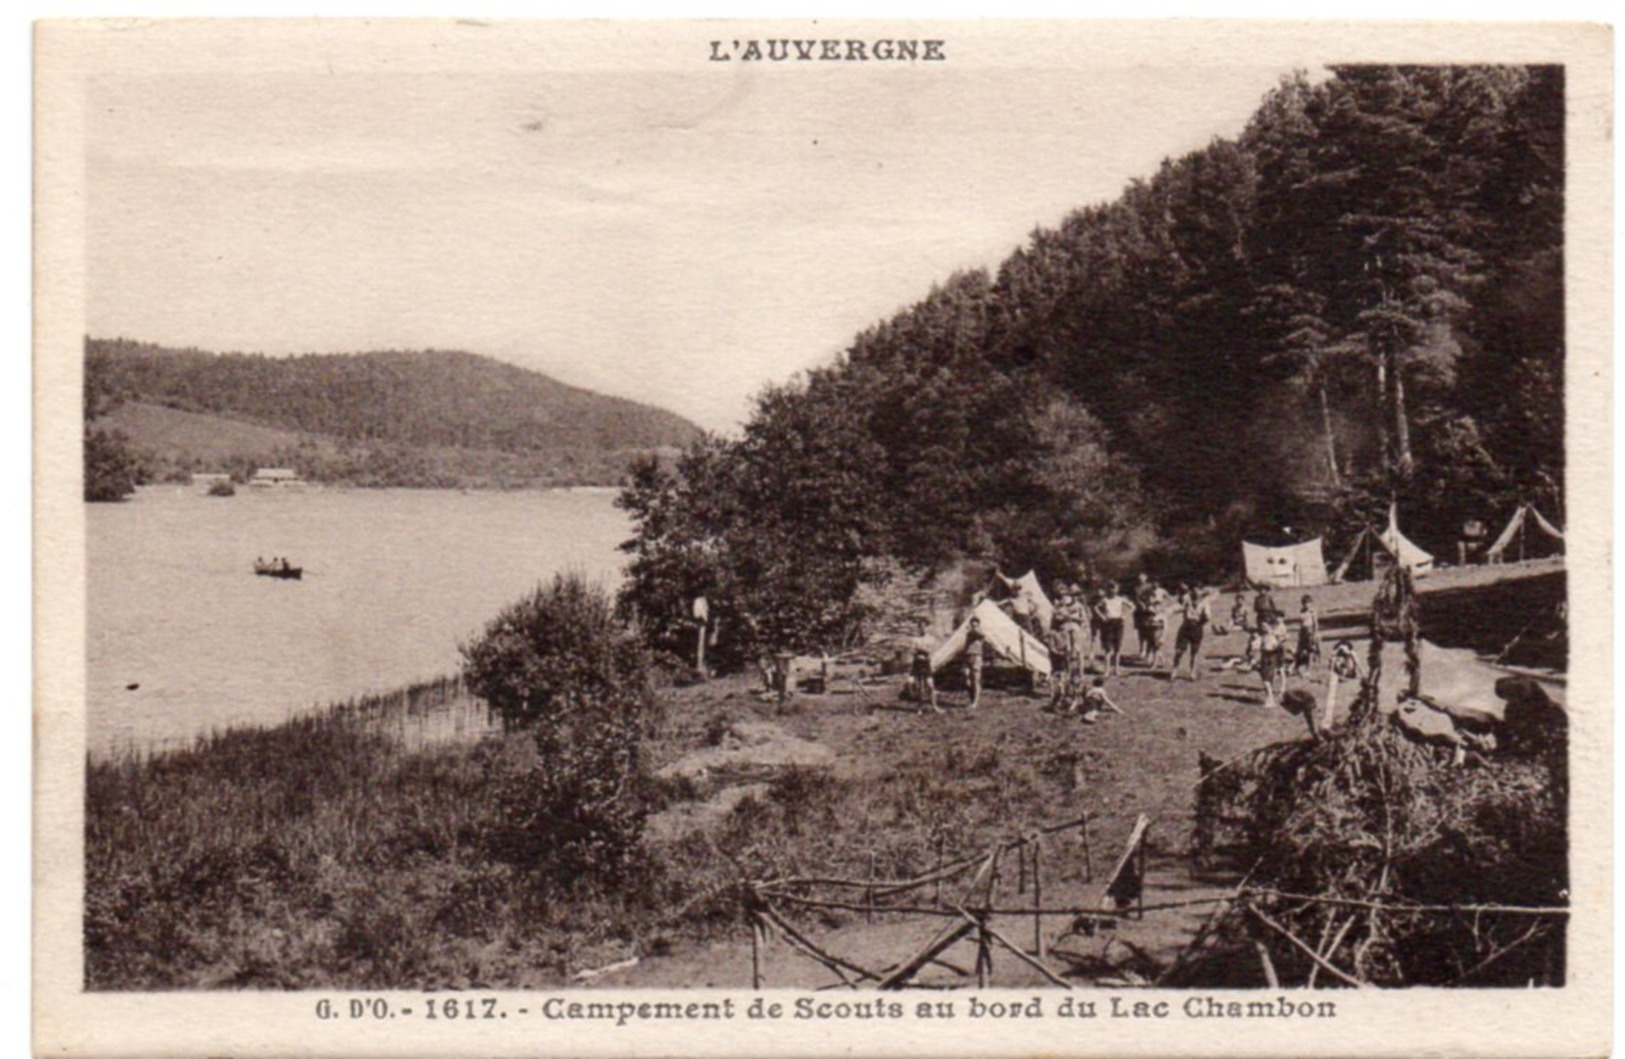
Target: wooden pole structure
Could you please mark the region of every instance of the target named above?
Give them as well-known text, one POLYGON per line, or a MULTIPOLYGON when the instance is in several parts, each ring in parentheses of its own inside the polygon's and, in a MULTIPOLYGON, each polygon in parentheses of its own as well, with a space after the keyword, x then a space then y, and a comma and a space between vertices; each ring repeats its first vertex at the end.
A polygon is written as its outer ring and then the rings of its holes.
MULTIPOLYGON (((1248 904, 1247 911, 1265 925, 1283 937, 1295 948, 1305 955, 1316 965, 1345 983, 1356 988, 1369 988, 1368 983, 1339 969, 1305 943, 1285 927, 1254 905, 1248 904)), ((1268 951, 1264 949, 1262 942, 1255 942, 1263 953, 1268 951)), ((1272 981, 1272 986, 1278 984, 1272 981)))
POLYGON ((945 833, 939 829, 935 835, 936 858, 936 866, 935 871, 936 875, 934 901, 940 906, 942 898, 942 875, 945 833))
POLYGON ((753 991, 760 991, 762 982, 760 963, 760 956, 761 936, 763 928, 760 918, 753 913, 751 917, 750 927, 751 931, 751 961, 752 987, 753 991))
POLYGON ((985 930, 990 939, 995 942, 1028 965, 1038 971, 1054 984, 1069 989, 1073 988, 1071 984, 1057 975, 1041 962, 1023 951, 991 926, 985 926, 985 930))
POLYGON ((1084 860, 1084 881, 1092 884, 1093 878, 1092 856, 1089 829, 1089 818, 1086 813, 1080 824, 1080 830, 1084 860))
POLYGON ((1147 885, 1147 850, 1149 830, 1149 821, 1141 837, 1138 848, 1138 871, 1140 883, 1136 900, 1136 919, 1143 919, 1145 903, 1144 896, 1147 885))
POLYGON ((1025 894, 1028 865, 1028 854, 1026 838, 1023 838, 1017 848, 1018 854, 1018 866, 1017 895, 1025 894))
POLYGON ((776 928, 789 943, 836 974, 849 987, 856 988, 855 984, 848 979, 844 972, 851 972, 861 979, 880 981, 881 975, 826 951, 820 948, 793 927, 773 910, 771 906, 766 906, 761 913, 766 922, 776 928))
POLYGON ((1035 837, 1032 856, 1033 901, 1034 907, 1034 951, 1040 962, 1046 958, 1042 919, 1043 898, 1041 869, 1042 837, 1035 837))
POLYGON ((989 986, 991 971, 991 948, 987 930, 985 914, 978 913, 973 920, 977 934, 977 953, 975 965, 978 989, 985 989, 989 986))
POLYGON ((1280 983, 1274 965, 1267 948, 1261 940, 1254 939, 1253 944, 1260 961, 1267 982, 1271 989, 1280 989, 1280 983))
POLYGON ((894 990, 902 987, 923 967, 974 929, 973 923, 968 921, 948 925, 919 952, 883 979, 876 987, 881 990, 894 990))
POLYGON ((992 967, 992 944, 987 925, 988 909, 992 907, 999 879, 1000 864, 1003 850, 1003 846, 995 846, 990 858, 989 867, 982 895, 981 907, 976 914, 978 953, 978 983, 980 988, 986 988, 991 983, 992 967))
POLYGON ((875 896, 874 883, 877 877, 876 872, 876 853, 871 849, 869 857, 869 881, 870 885, 865 888, 865 901, 867 909, 865 917, 866 923, 871 924, 875 921, 873 911, 875 896))

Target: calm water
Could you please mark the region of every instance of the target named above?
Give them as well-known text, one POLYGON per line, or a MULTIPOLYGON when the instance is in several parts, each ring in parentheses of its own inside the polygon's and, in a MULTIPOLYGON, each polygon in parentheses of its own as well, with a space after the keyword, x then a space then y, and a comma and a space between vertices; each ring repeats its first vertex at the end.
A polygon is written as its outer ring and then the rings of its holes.
POLYGON ((273 493, 242 489, 235 498, 211 498, 174 486, 146 489, 125 504, 88 504, 88 737, 91 753, 169 745, 225 725, 274 722, 319 704, 455 671, 458 643, 476 634, 500 609, 558 570, 574 569, 613 587, 622 559, 615 546, 629 535, 628 523, 608 491, 514 492, 323 490, 273 493), (284 556, 306 569, 302 582, 253 576, 252 564, 258 556, 284 556))

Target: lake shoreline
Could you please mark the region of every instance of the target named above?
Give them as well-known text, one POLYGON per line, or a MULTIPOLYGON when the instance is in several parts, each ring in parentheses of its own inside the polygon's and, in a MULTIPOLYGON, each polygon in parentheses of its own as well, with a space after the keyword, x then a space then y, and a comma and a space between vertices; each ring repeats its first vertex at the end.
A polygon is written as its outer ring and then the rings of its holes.
POLYGON ((97 757, 127 749, 182 745, 209 731, 272 724, 352 698, 386 694, 458 669, 460 647, 508 605, 559 571, 574 570, 613 589, 621 577, 629 520, 613 505, 614 490, 552 489, 513 492, 323 487, 241 490, 232 498, 213 498, 180 486, 145 487, 130 503, 87 505, 87 747, 97 757), (284 559, 303 570, 298 580, 255 576, 257 559, 284 559))

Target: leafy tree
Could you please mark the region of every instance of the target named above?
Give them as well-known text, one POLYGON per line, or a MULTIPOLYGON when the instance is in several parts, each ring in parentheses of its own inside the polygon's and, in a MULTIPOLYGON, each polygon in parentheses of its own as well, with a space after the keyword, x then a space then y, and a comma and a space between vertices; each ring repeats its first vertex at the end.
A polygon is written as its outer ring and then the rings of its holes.
POLYGON ((836 364, 764 394, 742 436, 686 456, 669 478, 638 478, 628 499, 637 531, 629 597, 686 620, 686 595, 703 591, 757 642, 811 643, 855 626, 854 596, 884 595, 866 579, 888 559, 917 574, 969 557, 1056 574, 1088 566, 1119 569, 1143 559, 1210 577, 1245 529, 1289 524, 1341 540, 1404 503, 1407 531, 1425 543, 1449 539, 1465 516, 1483 517, 1515 497, 1542 497, 1561 510, 1563 402, 1563 79, 1559 67, 1344 67, 1317 83, 1298 73, 1270 93, 1243 134, 1169 161, 1119 195, 1038 230, 994 271, 959 272, 857 336, 836 364))
POLYGON ((84 500, 92 502, 120 502, 134 492, 142 477, 140 462, 130 450, 128 437, 121 432, 93 427, 94 421, 116 407, 120 400, 105 357, 92 355, 88 338, 83 383, 83 430, 82 451, 84 500))
POLYGON ((656 703, 648 685, 646 656, 641 645, 617 619, 609 595, 576 575, 559 575, 498 615, 473 642, 462 646, 466 684, 511 728, 532 731, 537 755, 529 774, 499 794, 507 827, 495 840, 500 852, 524 866, 547 869, 555 879, 615 879, 633 867, 645 812, 643 742, 653 722, 656 703))
POLYGON ((126 437, 120 432, 97 429, 86 429, 83 443, 84 483, 84 499, 93 502, 110 502, 121 501, 133 493, 141 477, 139 461, 129 450, 126 437))

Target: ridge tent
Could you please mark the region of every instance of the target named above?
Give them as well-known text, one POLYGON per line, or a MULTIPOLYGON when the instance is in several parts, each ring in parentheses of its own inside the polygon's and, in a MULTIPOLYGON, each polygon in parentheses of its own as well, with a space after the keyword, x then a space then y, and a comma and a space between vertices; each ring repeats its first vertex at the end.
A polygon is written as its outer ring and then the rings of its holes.
POLYGON ((1415 576, 1422 576, 1432 572, 1434 557, 1403 536, 1397 525, 1397 507, 1391 507, 1388 529, 1380 533, 1368 527, 1361 530, 1343 560, 1332 574, 1330 580, 1340 584, 1365 547, 1370 561, 1369 577, 1374 579, 1377 574, 1375 556, 1370 554, 1372 542, 1378 545, 1395 561, 1409 568, 1415 576))
POLYGON ((1434 562, 1434 557, 1406 538, 1400 531, 1397 524, 1397 504, 1392 504, 1390 510, 1388 529, 1378 537, 1384 547, 1400 565, 1410 569, 1414 575, 1419 576, 1431 572, 1434 562))
POLYGON ((1052 673, 1052 665, 1048 649, 1041 641, 1024 631, 993 601, 989 599, 979 603, 955 632, 934 651, 930 659, 932 671, 936 672, 963 652, 970 619, 979 619, 987 650, 1004 659, 1045 677, 1052 673))
POLYGON ((1492 564, 1503 562, 1506 550, 1516 539, 1519 543, 1519 557, 1523 557, 1527 536, 1527 523, 1532 518, 1537 528, 1556 544, 1556 551, 1561 552, 1565 538, 1563 532, 1547 521, 1532 505, 1524 504, 1518 508, 1503 531, 1485 552, 1485 561, 1492 564))
POLYGON ((1001 599, 1008 601, 1027 599, 1032 604, 1032 612, 1042 630, 1050 627, 1055 608, 1053 603, 1042 588, 1034 570, 1030 570, 1020 578, 1012 579, 1000 573, 995 573, 996 583, 1001 589, 1001 599))
POLYGON ((1247 580, 1255 584, 1279 587, 1313 586, 1325 584, 1328 580, 1321 537, 1280 548, 1243 542, 1244 560, 1247 580))

